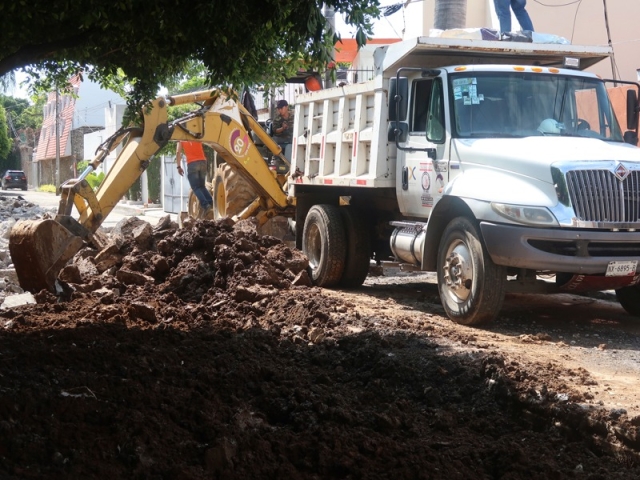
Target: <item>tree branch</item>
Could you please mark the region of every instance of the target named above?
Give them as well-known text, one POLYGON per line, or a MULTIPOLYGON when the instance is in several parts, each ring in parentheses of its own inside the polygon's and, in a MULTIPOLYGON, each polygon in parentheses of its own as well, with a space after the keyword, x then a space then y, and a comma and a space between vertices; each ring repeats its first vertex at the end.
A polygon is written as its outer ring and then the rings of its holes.
POLYGON ((86 42, 91 37, 88 31, 83 33, 57 41, 36 45, 25 45, 15 52, 1 59, 0 60, 0 77, 13 70, 40 62, 51 56, 59 51, 72 48, 86 42))

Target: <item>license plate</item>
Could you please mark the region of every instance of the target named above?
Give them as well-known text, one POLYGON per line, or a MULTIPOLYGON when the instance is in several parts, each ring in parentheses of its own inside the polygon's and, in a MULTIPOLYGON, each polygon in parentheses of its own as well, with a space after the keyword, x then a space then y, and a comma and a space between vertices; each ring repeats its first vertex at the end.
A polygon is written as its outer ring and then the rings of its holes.
POLYGON ((635 275, 637 266, 637 261, 610 261, 607 267, 606 276, 631 276, 635 275))

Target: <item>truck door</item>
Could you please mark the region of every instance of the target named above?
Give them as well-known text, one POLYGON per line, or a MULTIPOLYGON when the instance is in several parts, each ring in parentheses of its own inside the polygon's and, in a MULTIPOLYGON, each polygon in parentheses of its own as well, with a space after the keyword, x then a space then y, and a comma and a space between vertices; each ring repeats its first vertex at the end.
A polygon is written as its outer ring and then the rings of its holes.
POLYGON ((402 146, 407 148, 398 150, 398 158, 400 167, 398 197, 400 208, 404 215, 428 218, 434 206, 441 197, 444 186, 448 180, 448 149, 446 145, 445 100, 442 77, 414 80, 411 86, 409 116, 409 130, 406 143, 402 146))

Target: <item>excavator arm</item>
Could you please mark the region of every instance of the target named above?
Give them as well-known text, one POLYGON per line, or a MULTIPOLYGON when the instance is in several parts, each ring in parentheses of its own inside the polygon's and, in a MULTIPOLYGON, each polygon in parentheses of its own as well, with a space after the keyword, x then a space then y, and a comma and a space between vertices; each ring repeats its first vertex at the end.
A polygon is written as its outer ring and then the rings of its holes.
POLYGON ((238 170, 259 195, 242 213, 242 217, 254 215, 262 222, 291 206, 291 200, 286 193, 286 178, 280 178, 271 171, 252 140, 251 130, 257 135, 271 152, 284 160, 281 149, 240 104, 215 89, 194 93, 156 99, 143 110, 144 128, 120 129, 99 147, 96 156, 78 178, 66 181, 60 188, 61 198, 56 219, 30 220, 17 223, 12 229, 9 241, 10 252, 20 284, 25 290, 36 292, 45 289, 55 292, 57 274, 86 241, 92 243, 94 234, 119 201, 147 167, 161 148, 171 141, 189 140, 202 142, 212 147, 225 161, 238 170), (86 179, 123 140, 125 144, 96 192, 91 188, 86 179), (168 122, 167 106, 196 103, 200 108, 172 122, 168 122), (74 216, 74 206, 78 215, 74 216))

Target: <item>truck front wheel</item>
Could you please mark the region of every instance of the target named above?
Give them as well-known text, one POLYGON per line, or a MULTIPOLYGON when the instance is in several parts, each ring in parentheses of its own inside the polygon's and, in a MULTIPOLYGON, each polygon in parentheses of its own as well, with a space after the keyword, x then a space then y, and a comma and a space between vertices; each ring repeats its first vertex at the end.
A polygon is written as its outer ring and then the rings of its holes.
POLYGON ((475 223, 464 217, 459 217, 452 220, 447 226, 443 234, 438 251, 437 265, 438 287, 442 304, 449 318, 460 324, 467 325, 478 325, 493 320, 501 309, 505 294, 506 280, 506 269, 493 263, 482 243, 475 223))
POLYGON ((638 285, 631 286, 622 288, 616 290, 616 296, 620 304, 624 309, 625 311, 634 316, 640 317, 640 286, 638 285))
POLYGON ((309 260, 312 281, 316 286, 327 287, 335 286, 340 281, 345 267, 346 249, 346 236, 344 226, 338 206, 322 204, 313 206, 307 214, 304 225, 302 243, 302 249, 309 260))

